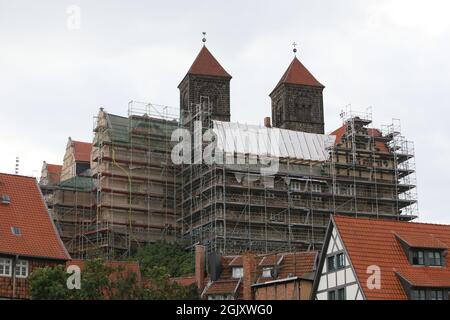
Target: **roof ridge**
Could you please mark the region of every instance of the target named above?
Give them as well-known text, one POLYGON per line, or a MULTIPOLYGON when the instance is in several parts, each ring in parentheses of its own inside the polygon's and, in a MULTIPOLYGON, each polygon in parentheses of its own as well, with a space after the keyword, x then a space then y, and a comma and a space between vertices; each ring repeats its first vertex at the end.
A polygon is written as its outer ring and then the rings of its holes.
MULTIPOLYGON (((389 220, 376 218, 364 217, 359 217, 356 219, 360 220, 379 221, 380 221, 388 223, 400 223, 409 225, 413 224, 418 225, 441 226, 446 227, 450 227, 450 226, 449 224, 441 223, 439 223, 419 222, 409 221, 389 220)), ((355 218, 341 215, 335 215, 333 216, 342 219, 355 220, 355 218)))

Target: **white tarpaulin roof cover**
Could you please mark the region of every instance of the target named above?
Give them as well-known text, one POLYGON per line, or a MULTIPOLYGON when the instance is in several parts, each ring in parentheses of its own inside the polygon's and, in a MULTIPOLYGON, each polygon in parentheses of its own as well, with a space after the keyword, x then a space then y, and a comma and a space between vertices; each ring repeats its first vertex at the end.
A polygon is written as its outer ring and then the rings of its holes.
POLYGON ((334 145, 336 137, 333 135, 329 135, 308 133, 276 128, 268 128, 261 126, 218 121, 213 120, 213 130, 217 138, 217 148, 223 152, 230 153, 260 155, 281 158, 287 158, 311 161, 326 161, 329 157, 329 148, 334 145))

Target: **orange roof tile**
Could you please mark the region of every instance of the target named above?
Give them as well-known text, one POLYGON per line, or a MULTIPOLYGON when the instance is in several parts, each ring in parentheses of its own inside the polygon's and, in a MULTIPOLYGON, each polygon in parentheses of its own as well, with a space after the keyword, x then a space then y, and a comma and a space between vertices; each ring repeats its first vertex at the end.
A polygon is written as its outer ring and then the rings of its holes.
POLYGON ((74 151, 75 161, 88 162, 90 162, 91 153, 92 149, 92 143, 82 142, 73 140, 72 143, 73 143, 74 151))
POLYGON ((194 61, 187 74, 213 76, 231 78, 231 75, 226 72, 225 70, 211 53, 204 45, 198 55, 194 61))
MULTIPOLYGON (((337 145, 341 143, 342 143, 342 138, 345 136, 348 126, 347 124, 343 124, 342 126, 330 133, 330 135, 335 135, 336 137, 335 144, 337 145)), ((375 141, 375 145, 380 151, 381 152, 389 152, 389 149, 386 144, 382 141, 375 141)), ((367 135, 375 137, 380 137, 382 134, 380 130, 372 128, 368 128, 367 131, 367 135)))
POLYGON ((44 200, 35 178, 0 173, 0 195, 4 194, 9 196, 12 201, 8 204, 0 204, 0 253, 24 256, 44 258, 59 260, 68 260, 70 257, 65 248, 58 234, 44 202, 44 200), (13 235, 11 228, 20 228, 20 235, 13 235))
MULTIPOLYGON (((104 262, 106 266, 114 268, 120 268, 121 272, 125 275, 130 275, 134 273, 137 278, 137 283, 140 284, 142 280, 141 277, 140 267, 138 262, 128 261, 116 261, 108 260, 104 262)), ((73 265, 79 266, 82 271, 85 265, 85 260, 74 259, 66 262, 66 267, 73 265)), ((113 273, 111 276, 111 280, 115 280, 118 275, 113 273)))
POLYGON ((294 58, 289 66, 276 86, 272 92, 272 93, 283 83, 287 84, 302 85, 325 88, 319 81, 315 79, 315 78, 299 60, 295 56, 294 58))
POLYGON ((170 278, 171 281, 177 283, 178 285, 186 287, 192 285, 196 284, 196 279, 194 275, 192 276, 186 276, 182 277, 170 278))
POLYGON ((450 263, 443 267, 411 266, 405 252, 396 234, 399 234, 415 242, 427 235, 436 239, 450 247, 450 226, 383 220, 334 216, 333 220, 343 241, 364 293, 367 299, 384 299, 388 300, 407 299, 399 278, 400 274, 414 286, 437 287, 450 287, 450 263), (379 266, 381 270, 381 289, 370 290, 366 285, 369 275, 366 268, 374 265, 379 266))
POLYGON ((47 164, 47 171, 49 183, 55 185, 53 184, 57 184, 60 182, 60 178, 62 169, 62 165, 47 164))
POLYGON ((243 264, 242 256, 237 256, 233 258, 229 264, 229 266, 236 267, 242 266, 243 264))
POLYGON ((225 280, 219 280, 212 283, 205 293, 206 295, 217 294, 221 294, 234 293, 237 291, 239 282, 240 282, 239 279, 229 279, 225 280))

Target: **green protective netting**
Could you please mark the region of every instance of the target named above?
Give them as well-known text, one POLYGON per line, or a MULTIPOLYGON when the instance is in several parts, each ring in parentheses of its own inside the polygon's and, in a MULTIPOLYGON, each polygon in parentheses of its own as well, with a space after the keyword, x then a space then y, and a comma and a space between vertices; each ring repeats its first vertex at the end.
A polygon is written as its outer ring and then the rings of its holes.
POLYGON ((91 191, 94 185, 92 177, 77 176, 61 182, 60 181, 59 187, 64 188, 76 189, 80 191, 91 191))

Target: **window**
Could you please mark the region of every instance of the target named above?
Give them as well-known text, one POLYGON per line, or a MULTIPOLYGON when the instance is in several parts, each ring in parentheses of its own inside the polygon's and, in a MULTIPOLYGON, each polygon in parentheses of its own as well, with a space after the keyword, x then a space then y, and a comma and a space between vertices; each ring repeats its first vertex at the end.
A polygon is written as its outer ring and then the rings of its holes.
POLYGON ((301 191, 301 186, 300 182, 296 181, 292 181, 291 183, 291 187, 293 191, 301 191))
POLYGON ((334 291, 329 291, 328 294, 328 300, 336 300, 336 292, 334 291))
POLYGON ((13 235, 20 236, 21 234, 21 229, 17 227, 11 227, 11 231, 13 235))
POLYGON ((11 200, 9 195, 3 194, 1 198, 1 202, 4 204, 10 204, 11 200))
POLYGON ((272 277, 272 267, 264 267, 263 270, 262 277, 268 278, 272 277))
POLYGON ((16 263, 15 272, 15 276, 18 278, 27 278, 28 276, 28 261, 20 260, 16 263))
POLYGON ((438 251, 428 251, 428 261, 430 266, 441 266, 442 264, 441 253, 438 251))
POLYGON ((337 269, 341 269, 345 267, 345 263, 344 254, 342 253, 340 253, 336 255, 336 267, 337 269))
POLYGON ((0 258, 0 276, 5 276, 10 277, 11 275, 12 262, 11 259, 0 258))
POLYGON ((334 256, 332 256, 327 258, 327 266, 328 272, 334 271, 335 269, 335 261, 334 256))
POLYGON ((443 300, 444 295, 443 290, 430 290, 430 299, 433 300, 443 300))
POLYGON ((424 252, 420 250, 413 252, 413 264, 416 265, 424 265, 424 252))
POLYGON ((421 289, 416 289, 418 290, 412 290, 412 300, 426 300, 426 294, 425 290, 421 289))
POLYGON ((346 300, 346 293, 345 288, 340 288, 342 289, 338 289, 337 292, 337 300, 346 300))
POLYGON ((320 193, 322 189, 321 190, 321 185, 319 184, 312 184, 312 192, 320 193))
POLYGON ((235 278, 242 278, 243 276, 243 267, 234 267, 232 270, 232 277, 235 278))
POLYGON ((442 255, 440 251, 432 250, 414 250, 412 253, 412 264, 414 265, 429 266, 442 266, 443 264, 443 260, 442 255))

